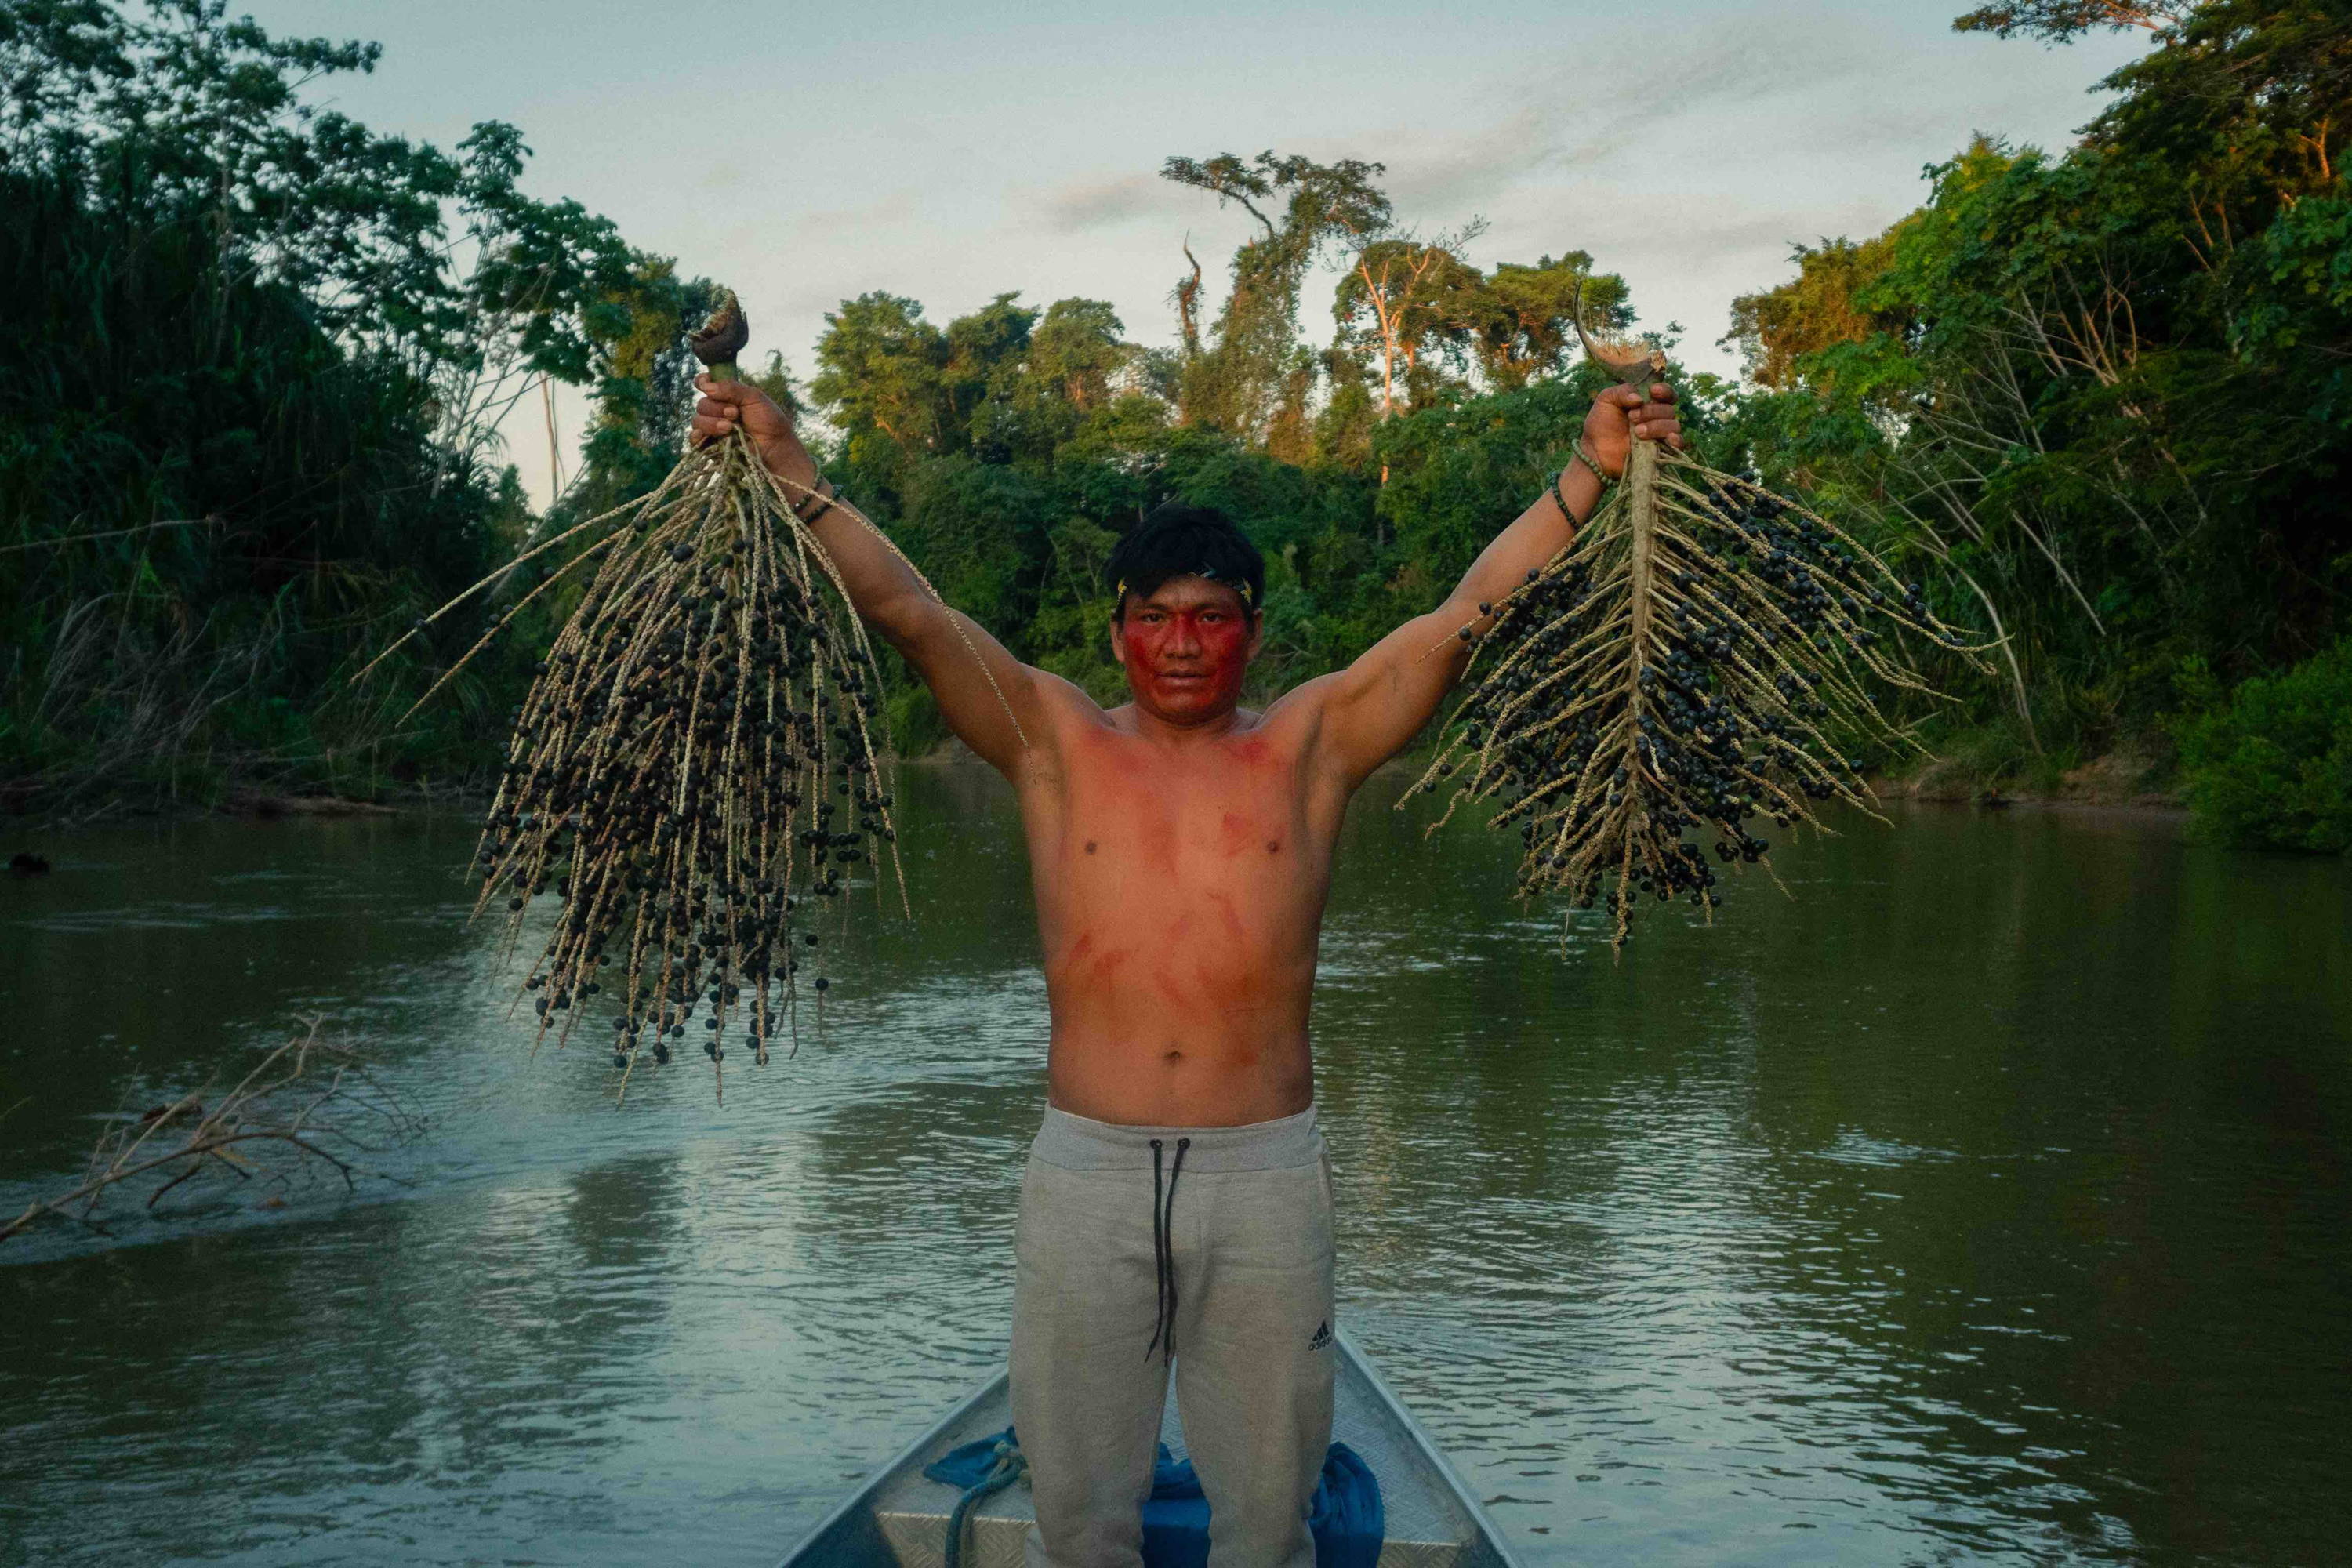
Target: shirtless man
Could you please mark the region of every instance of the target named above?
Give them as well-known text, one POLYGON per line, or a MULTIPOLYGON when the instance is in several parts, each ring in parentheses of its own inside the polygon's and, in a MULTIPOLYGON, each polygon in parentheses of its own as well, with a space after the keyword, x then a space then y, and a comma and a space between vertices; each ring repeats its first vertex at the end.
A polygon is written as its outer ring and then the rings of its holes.
MULTIPOLYGON (((803 502, 860 615, 922 674, 953 731, 1015 786, 1032 864, 1051 1016, 1047 1110, 1023 1181, 1012 1369, 1013 1415, 1035 1495, 1031 1568, 1130 1568, 1139 1563, 1140 1521, 1171 1364, 1187 1446, 1212 1510, 1212 1568, 1312 1568, 1306 1515, 1329 1440, 1333 1382, 1330 1186, 1315 1111, 1307 1018, 1334 847, 1350 796, 1421 731, 1465 667, 1469 647, 1454 636, 1566 544, 1637 438, 1683 442, 1670 388, 1606 390, 1586 417, 1578 461, 1489 544, 1441 606, 1402 626, 1346 668, 1301 684, 1258 714, 1238 706, 1245 670, 1260 647, 1263 560, 1220 513, 1170 503, 1124 535, 1109 565, 1117 602, 1108 633, 1134 700, 1106 712, 1073 683, 1021 663, 969 618, 939 604, 884 544, 838 510, 803 502)), ((783 480, 827 493, 787 414, 751 387, 704 378, 693 431, 705 438, 740 428, 783 480)))

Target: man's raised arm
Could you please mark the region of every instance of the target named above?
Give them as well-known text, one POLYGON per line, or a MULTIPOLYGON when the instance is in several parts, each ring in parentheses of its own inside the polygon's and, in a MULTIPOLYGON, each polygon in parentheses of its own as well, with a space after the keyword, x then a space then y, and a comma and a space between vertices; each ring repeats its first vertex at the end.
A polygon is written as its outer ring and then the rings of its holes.
POLYGON ((702 394, 690 429, 698 441, 740 429, 752 443, 833 559, 855 611, 913 665, 932 690, 949 727, 979 755, 1009 777, 1016 775, 1028 741, 1041 740, 1046 729, 1039 683, 1049 679, 1017 660, 975 622, 935 598, 904 560, 881 538, 839 507, 823 507, 806 493, 830 494, 786 411, 754 387, 702 376, 696 382, 702 394))
MULTIPOLYGON (((1466 626, 1484 630, 1488 619, 1482 607, 1502 599, 1566 545, 1601 498, 1601 479, 1580 457, 1564 470, 1555 490, 1548 490, 1490 542, 1442 605, 1391 632, 1347 668, 1312 683, 1324 703, 1319 752, 1350 788, 1412 742, 1465 670, 1471 649, 1456 634, 1466 626)), ((1664 440, 1679 448, 1683 444, 1672 388, 1655 382, 1647 399, 1632 384, 1611 387, 1598 395, 1583 426, 1584 448, 1612 479, 1622 474, 1632 438, 1664 440)))

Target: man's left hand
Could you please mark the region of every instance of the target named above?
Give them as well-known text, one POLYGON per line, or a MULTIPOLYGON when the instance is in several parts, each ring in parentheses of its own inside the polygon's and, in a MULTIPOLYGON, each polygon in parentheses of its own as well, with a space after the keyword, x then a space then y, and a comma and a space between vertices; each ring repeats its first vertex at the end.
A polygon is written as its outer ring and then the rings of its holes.
POLYGON ((1638 385, 1629 384, 1610 387, 1596 396, 1582 430, 1592 458, 1601 466, 1604 477, 1612 480, 1622 476, 1633 439, 1664 441, 1677 451, 1685 447, 1672 387, 1662 381, 1650 384, 1646 399, 1638 385))

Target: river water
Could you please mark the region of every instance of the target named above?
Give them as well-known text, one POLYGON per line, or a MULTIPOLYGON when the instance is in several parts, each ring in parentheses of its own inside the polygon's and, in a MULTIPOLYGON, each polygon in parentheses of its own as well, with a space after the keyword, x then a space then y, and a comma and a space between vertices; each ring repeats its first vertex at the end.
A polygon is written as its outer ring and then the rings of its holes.
MULTIPOLYGON (((1356 806, 1334 891, 1317 1015, 1319 1100, 1338 1172, 1341 1319, 1454 1458, 1530 1564, 2343 1562, 2352 1512, 2352 895, 2345 866, 2199 847, 2164 818, 1917 809, 1778 855, 1790 898, 1749 879, 1711 930, 1662 916, 1614 963, 1597 933, 1508 902, 1510 844, 1458 824, 1429 840, 1385 777, 1356 806)), ((67 1182, 108 1117, 249 1062, 306 1016, 376 1054, 432 1131, 378 1163, 411 1185, 305 1186, 279 1209, 235 1194, 99 1237, 55 1226, 0 1248, 0 1563, 763 1564, 1003 1356, 1017 1171, 1042 1100, 1044 995, 1010 792, 977 768, 900 770, 915 925, 866 917, 834 950, 824 1037, 713 1097, 707 1067, 638 1083, 616 1110, 606 1058, 524 1054, 488 934, 465 923, 462 820, 205 822, 87 832, 50 843, 52 877, 0 883, 0 1206, 67 1182)))

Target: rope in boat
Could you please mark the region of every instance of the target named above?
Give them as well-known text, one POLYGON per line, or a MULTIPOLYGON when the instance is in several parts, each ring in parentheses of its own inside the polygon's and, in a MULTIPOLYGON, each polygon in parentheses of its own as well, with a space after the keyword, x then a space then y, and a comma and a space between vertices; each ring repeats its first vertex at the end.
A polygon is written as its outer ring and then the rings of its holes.
POLYGON ((987 1475, 962 1493, 950 1514, 948 1525, 945 1552, 945 1568, 961 1568, 967 1521, 979 1504, 1027 1473, 1028 1461, 1009 1435, 995 1443, 992 1452, 996 1463, 987 1475))

